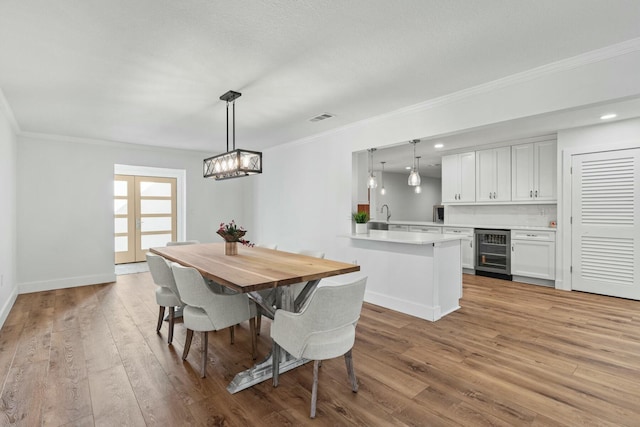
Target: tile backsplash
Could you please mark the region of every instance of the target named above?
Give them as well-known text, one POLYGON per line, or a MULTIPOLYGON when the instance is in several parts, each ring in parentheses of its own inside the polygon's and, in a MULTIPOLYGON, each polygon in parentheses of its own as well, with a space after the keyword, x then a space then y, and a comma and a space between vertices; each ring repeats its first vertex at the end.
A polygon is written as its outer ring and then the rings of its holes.
POLYGON ((557 205, 553 204, 519 205, 489 205, 455 206, 449 205, 445 207, 445 223, 450 224, 458 224, 502 226, 532 226, 549 227, 551 221, 557 221, 557 205))

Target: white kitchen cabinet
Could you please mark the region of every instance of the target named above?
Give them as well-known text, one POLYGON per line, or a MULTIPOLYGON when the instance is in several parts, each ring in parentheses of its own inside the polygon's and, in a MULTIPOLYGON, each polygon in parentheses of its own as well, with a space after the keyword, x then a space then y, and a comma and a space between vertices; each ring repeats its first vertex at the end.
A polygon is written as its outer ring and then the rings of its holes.
POLYGON ((476 153, 476 202, 494 202, 511 201, 511 147, 498 148, 478 151, 476 153))
POLYGON ((475 252, 474 243, 474 228, 447 227, 443 227, 442 234, 454 234, 464 236, 464 240, 461 240, 462 258, 462 267, 469 269, 474 269, 475 252))
POLYGON ((442 161, 442 203, 472 203, 476 201, 475 192, 475 152, 465 153, 443 156, 442 161))
POLYGON ((511 192, 511 197, 512 201, 553 201, 557 200, 556 189, 556 141, 544 141, 530 144, 515 145, 511 147, 511 165, 512 169, 511 192))
POLYGON ((389 223, 388 230, 391 231, 409 231, 409 227, 408 225, 390 224, 389 223))
POLYGON ((437 234, 441 234, 442 230, 442 227, 438 226, 413 225, 409 225, 409 231, 412 232, 419 232, 437 234))
POLYGON ((515 229, 511 231, 511 274, 515 276, 521 276, 551 280, 555 280, 555 232, 538 231, 534 231, 523 229, 515 229))

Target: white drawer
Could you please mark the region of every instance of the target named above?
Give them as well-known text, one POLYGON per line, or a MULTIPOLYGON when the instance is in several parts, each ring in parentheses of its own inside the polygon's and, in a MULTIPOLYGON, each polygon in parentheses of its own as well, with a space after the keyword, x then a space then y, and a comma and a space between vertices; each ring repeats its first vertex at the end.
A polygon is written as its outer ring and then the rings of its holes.
POLYGON ((409 227, 406 225, 389 224, 388 230, 391 231, 409 231, 409 227))
POLYGON ((414 232, 419 232, 437 234, 441 234, 442 227, 434 226, 428 226, 413 225, 409 226, 409 231, 414 232))
POLYGON ((472 228, 447 227, 444 227, 442 232, 445 234, 458 234, 470 237, 473 237, 474 233, 474 229, 472 228))
POLYGON ((547 231, 539 231, 520 229, 512 229, 511 232, 511 240, 524 240, 547 241, 555 241, 555 232, 547 231))

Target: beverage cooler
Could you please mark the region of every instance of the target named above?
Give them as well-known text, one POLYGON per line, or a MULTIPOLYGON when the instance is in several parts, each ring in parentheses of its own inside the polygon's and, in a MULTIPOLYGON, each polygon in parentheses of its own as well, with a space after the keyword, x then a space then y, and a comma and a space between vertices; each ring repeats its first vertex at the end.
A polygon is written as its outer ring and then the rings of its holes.
POLYGON ((476 251, 476 259, 475 266, 476 274, 491 276, 511 280, 510 271, 510 230, 480 229, 475 229, 476 251))

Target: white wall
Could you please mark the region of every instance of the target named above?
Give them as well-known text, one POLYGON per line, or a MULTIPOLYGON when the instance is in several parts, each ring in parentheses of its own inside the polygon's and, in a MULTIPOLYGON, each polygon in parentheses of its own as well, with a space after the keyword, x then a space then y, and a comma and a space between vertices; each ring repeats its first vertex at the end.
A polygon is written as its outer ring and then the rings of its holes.
MULTIPOLYGON (((340 236, 351 232, 350 214, 352 207, 352 153, 372 147, 381 147, 416 138, 426 138, 518 118, 588 105, 640 94, 640 80, 634 75, 640 67, 640 52, 634 51, 615 56, 579 64, 575 60, 489 84, 398 112, 372 118, 345 128, 270 149, 265 152, 265 174, 258 178, 255 196, 258 239, 277 243, 284 248, 314 247, 324 249, 328 258, 352 261, 357 259, 366 275, 368 261, 366 252, 351 247, 349 238, 340 236)), ((384 293, 384 289, 369 281, 368 291, 384 293)), ((398 283, 404 281, 403 274, 400 270, 397 277, 398 283)))
POLYGON ((569 223, 569 219, 571 215, 571 177, 569 171, 571 164, 571 156, 575 154, 640 147, 640 119, 631 119, 617 122, 565 130, 558 132, 558 220, 557 243, 557 275, 561 282, 556 281, 557 286, 567 290, 571 289, 570 267, 571 263, 571 229, 569 223))
POLYGON ((422 191, 420 194, 416 194, 413 187, 407 186, 408 174, 384 172, 385 195, 380 194, 381 185, 380 171, 376 171, 376 175, 378 179, 378 188, 375 189, 375 196, 372 196, 372 208, 371 206, 372 217, 378 220, 386 220, 387 209, 384 213, 380 213, 380 210, 384 204, 388 205, 391 215, 390 220, 403 221, 433 221, 433 205, 439 205, 441 202, 441 179, 426 177, 421 177, 421 187, 422 191))
POLYGON ((187 205, 186 220, 186 239, 197 239, 203 242, 220 240, 215 233, 220 222, 234 219, 241 224, 251 221, 251 198, 246 197, 245 189, 251 186, 247 180, 214 181, 202 179, 202 160, 207 154, 116 143, 90 143, 71 140, 20 136, 18 144, 17 249, 17 279, 21 293, 114 281, 113 196, 114 164, 122 164, 186 170, 187 205))
POLYGON ((5 112, 0 107, 0 231, 0 326, 1 328, 17 296, 16 267, 16 143, 16 137, 5 112))

